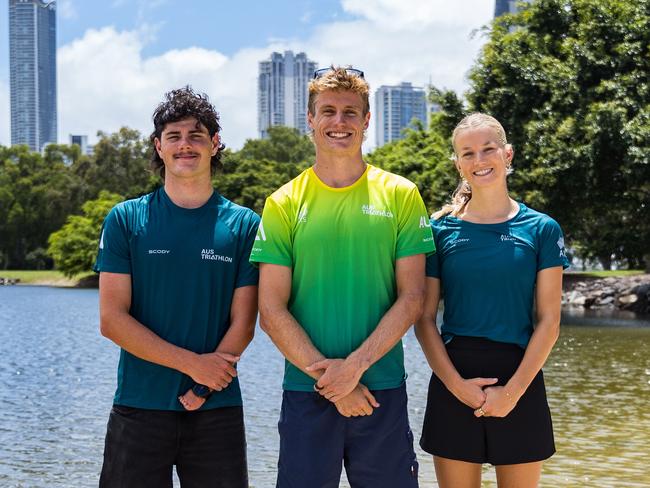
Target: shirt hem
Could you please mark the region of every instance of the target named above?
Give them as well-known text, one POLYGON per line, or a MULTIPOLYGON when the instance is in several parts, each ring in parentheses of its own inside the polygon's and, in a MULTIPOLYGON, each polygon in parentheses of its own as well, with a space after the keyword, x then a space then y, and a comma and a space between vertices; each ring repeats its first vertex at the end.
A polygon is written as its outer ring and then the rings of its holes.
MULTIPOLYGON (((397 388, 401 386, 406 383, 406 378, 402 378, 398 381, 390 381, 378 383, 368 383, 370 384, 362 383, 370 390, 385 390, 397 388)), ((302 384, 297 385, 293 384, 283 384, 283 390, 287 391, 314 392, 314 383, 308 385, 302 384)))
POLYGON ((291 261, 283 260, 282 258, 268 257, 267 256, 261 257, 252 257, 248 260, 253 264, 261 264, 259 263, 268 264, 274 264, 289 267, 293 266, 292 265, 291 261))

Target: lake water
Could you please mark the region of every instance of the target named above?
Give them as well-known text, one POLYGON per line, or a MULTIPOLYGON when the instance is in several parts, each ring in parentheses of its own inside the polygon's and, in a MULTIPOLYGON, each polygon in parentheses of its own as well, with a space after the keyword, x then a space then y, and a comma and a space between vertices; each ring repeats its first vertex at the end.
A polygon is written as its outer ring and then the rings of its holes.
MULTIPOLYGON (((114 390, 118 348, 98 333, 97 291, 38 287, 0 287, 0 486, 8 488, 96 487, 101 465, 105 428, 114 390)), ((555 429, 557 453, 545 464, 541 487, 650 487, 650 321, 624 319, 578 313, 564 318, 561 337, 545 368, 545 374, 555 429)), ((259 332, 242 359, 239 369, 245 404, 251 488, 274 487, 278 440, 276 427, 281 397, 282 358, 263 332, 259 332)), ((405 338, 411 423, 417 440, 419 436, 430 371, 411 331, 405 338)), ((437 486, 430 457, 418 449, 421 487, 437 486)), ((496 486, 494 470, 486 466, 483 486, 496 486)), ((341 486, 348 486, 344 476, 341 486)))

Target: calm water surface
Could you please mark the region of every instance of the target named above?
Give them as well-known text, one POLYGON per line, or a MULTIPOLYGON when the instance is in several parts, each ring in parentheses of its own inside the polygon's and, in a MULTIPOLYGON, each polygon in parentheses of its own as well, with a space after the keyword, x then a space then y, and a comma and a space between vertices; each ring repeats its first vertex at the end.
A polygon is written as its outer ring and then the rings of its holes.
MULTIPOLYGON (((101 463, 105 427, 114 389, 118 348, 98 334, 97 291, 30 287, 0 287, 0 486, 9 488, 96 487, 101 463)), ((542 487, 650 487, 650 351, 650 322, 578 316, 563 318, 562 335, 545 369, 546 380, 554 421, 558 453, 545 464, 542 487)), ((276 428, 281 394, 282 359, 265 335, 260 331, 240 363, 240 373, 246 413, 251 488, 274 487, 278 439, 276 428)), ((417 439, 419 435, 430 372, 413 334, 409 333, 405 338, 411 423, 417 439)), ((419 450, 421 487, 437 486, 429 456, 419 450)), ((495 486, 494 470, 486 467, 484 486, 495 486)), ((341 486, 348 486, 344 476, 341 486)))

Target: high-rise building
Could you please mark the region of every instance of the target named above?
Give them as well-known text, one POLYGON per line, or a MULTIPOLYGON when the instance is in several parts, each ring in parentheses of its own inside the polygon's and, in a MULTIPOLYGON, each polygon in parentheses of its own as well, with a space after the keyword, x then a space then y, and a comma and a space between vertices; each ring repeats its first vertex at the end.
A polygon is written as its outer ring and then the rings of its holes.
POLYGON ((530 3, 534 0, 495 0, 495 11, 494 16, 495 18, 507 13, 516 13, 519 9, 518 4, 523 2, 530 3))
POLYGON ((420 120, 426 127, 428 123, 426 95, 425 90, 420 87, 413 87, 409 82, 404 82, 399 85, 393 86, 380 86, 375 94, 376 145, 380 146, 403 137, 402 131, 411 125, 414 118, 420 120))
POLYGON ((261 138, 268 138, 268 127, 280 125, 296 128, 303 134, 308 133, 307 114, 308 85, 317 66, 315 62, 309 60, 304 52, 294 55, 293 51, 285 51, 284 54, 273 52, 268 60, 259 62, 258 93, 258 129, 261 138))
POLYGON ((55 143, 57 139, 57 101, 56 78, 56 2, 45 2, 41 0, 9 0, 10 97, 11 113, 11 144, 26 144, 34 151, 39 151, 48 143, 55 143))
POLYGON ((80 147, 81 154, 86 155, 92 155, 94 150, 94 146, 88 144, 88 135, 81 135, 69 134, 69 145, 76 145, 80 147))

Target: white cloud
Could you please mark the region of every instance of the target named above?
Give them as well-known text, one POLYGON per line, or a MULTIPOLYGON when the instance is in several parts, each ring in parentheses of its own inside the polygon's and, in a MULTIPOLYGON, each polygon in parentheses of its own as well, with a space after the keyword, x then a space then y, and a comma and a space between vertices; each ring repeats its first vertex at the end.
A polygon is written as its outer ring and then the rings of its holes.
POLYGON ((0 79, 0 145, 9 146, 11 141, 10 130, 10 105, 9 86, 0 79))
POLYGON ((268 54, 263 50, 241 50, 232 60, 217 52, 195 47, 169 51, 159 56, 144 59, 142 55, 143 36, 137 32, 119 32, 110 26, 99 30, 88 30, 83 37, 61 48, 58 53, 59 87, 59 140, 66 142, 70 133, 87 134, 93 139, 97 129, 112 133, 124 125, 140 130, 146 136, 151 130, 151 114, 166 91, 189 84, 199 91, 206 92, 222 115, 224 141, 231 147, 240 147, 246 137, 256 137, 256 91, 257 61, 268 54))
MULTIPOLYGON (((310 38, 302 40, 273 40, 263 49, 244 48, 229 58, 216 51, 199 48, 173 50, 156 57, 143 58, 142 47, 153 39, 151 27, 137 31, 118 31, 111 27, 87 31, 83 37, 60 48, 58 55, 59 69, 59 111, 60 141, 66 141, 69 133, 83 133, 93 136, 97 130, 114 131, 124 124, 136 128, 147 134, 151 129, 151 113, 166 91, 187 84, 207 93, 221 114, 224 140, 229 147, 240 148, 246 138, 257 138, 257 78, 258 62, 266 58, 274 50, 304 51, 323 67, 331 63, 357 66, 364 70, 373 90, 382 85, 409 81, 421 87, 431 80, 434 85, 461 91, 467 88, 466 76, 484 39, 470 38, 471 32, 492 20, 492 5, 484 0, 465 0, 462 5, 444 0, 342 0, 344 9, 357 18, 347 21, 331 21, 316 27, 310 38)), ((371 122, 367 146, 374 146, 374 126, 371 122)), ((155 0, 147 5, 153 9, 160 0, 155 0)))
POLYGON ((141 34, 137 32, 117 32, 112 26, 98 30, 90 30, 81 38, 61 48, 58 53, 60 139, 65 142, 69 133, 94 134, 96 130, 113 131, 124 125, 140 129, 144 133, 150 130, 150 115, 166 91, 184 84, 206 85, 205 80, 213 80, 215 71, 225 62, 225 57, 219 53, 198 48, 168 51, 161 56, 143 59, 141 52, 144 44, 141 34))
MULTIPOLYGON (((484 40, 471 34, 492 19, 492 5, 484 0, 465 0, 460 8, 459 3, 439 0, 342 0, 343 7, 348 12, 358 16, 357 20, 333 22, 321 25, 306 42, 295 44, 294 49, 303 50, 323 67, 332 63, 342 65, 350 64, 363 69, 373 92, 378 86, 410 81, 416 86, 424 86, 430 82, 437 87, 452 89, 463 93, 468 87, 466 75, 473 63, 484 40)), ((371 117, 367 146, 372 147, 375 141, 374 124, 371 117)), ((374 97, 371 97, 371 111, 374 110, 374 97)))
POLYGON ((406 28, 422 27, 440 25, 452 25, 461 27, 485 22, 486 14, 491 17, 494 8, 493 3, 485 0, 463 0, 463 2, 452 2, 445 0, 341 0, 343 8, 346 12, 360 16, 383 29, 393 29, 400 31, 406 28))

